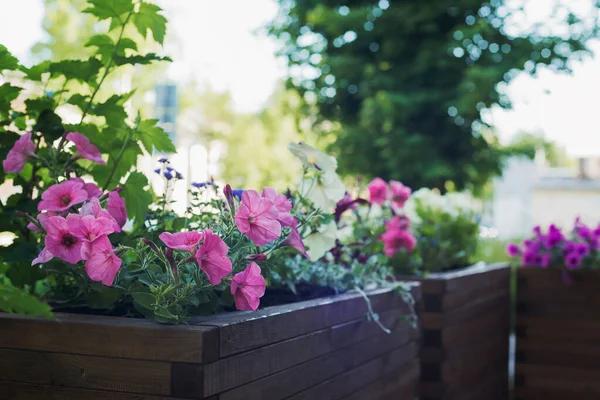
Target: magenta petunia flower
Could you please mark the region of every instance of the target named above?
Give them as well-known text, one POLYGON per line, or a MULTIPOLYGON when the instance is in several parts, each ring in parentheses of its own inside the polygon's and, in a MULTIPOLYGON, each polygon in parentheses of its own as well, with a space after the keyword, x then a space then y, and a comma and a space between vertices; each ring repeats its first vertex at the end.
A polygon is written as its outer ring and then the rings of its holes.
POLYGON ((110 219, 113 223, 114 232, 121 232, 121 227, 115 220, 107 211, 103 209, 98 198, 92 198, 82 206, 80 210, 79 215, 84 216, 91 215, 97 218, 104 217, 110 219))
POLYGON ((83 189, 88 193, 88 197, 87 200, 90 200, 95 197, 99 197, 102 193, 102 190, 94 183, 85 183, 82 178, 75 177, 77 178, 72 178, 69 180, 79 182, 83 184, 83 189))
POLYGON ((159 235, 160 240, 171 249, 178 250, 186 251, 191 253, 195 253, 197 246, 204 237, 202 233, 195 231, 189 232, 180 232, 172 233, 164 232, 159 235))
POLYGON ((521 254, 521 250, 519 246, 513 243, 511 243, 506 246, 506 253, 511 257, 515 257, 521 254))
POLYGON ((551 260, 551 256, 548 254, 544 254, 540 256, 540 263, 539 263, 542 268, 547 268, 549 265, 551 260))
POLYGON ((88 192, 83 188, 83 184, 80 182, 72 180, 68 180, 50 187, 42 193, 42 200, 38 205, 38 211, 64 211, 75 205, 79 204, 87 200, 88 196, 88 192))
POLYGON ((412 252, 416 244, 416 240, 413 235, 409 232, 405 230, 397 229, 390 229, 385 232, 381 237, 381 238, 384 243, 384 252, 387 257, 392 257, 402 248, 406 249, 408 252, 412 252))
POLYGON ((92 242, 88 260, 86 261, 85 266, 86 272, 91 280, 95 281, 99 281, 108 286, 112 285, 123 261, 114 253, 111 243, 107 236, 102 236, 92 242))
POLYGON ((71 234, 82 241, 82 258, 88 260, 91 256, 93 242, 100 238, 105 237, 115 231, 115 224, 113 218, 99 217, 97 218, 91 215, 83 216, 76 214, 69 214, 67 217, 67 223, 71 234))
POLYGON ((407 216, 403 215, 395 215, 393 218, 386 222, 386 226, 387 230, 408 230, 410 227, 410 220, 407 216))
POLYGON ((234 275, 231 284, 231 293, 233 294, 237 310, 251 310, 255 311, 259 306, 260 302, 260 298, 265 294, 265 280, 261 273, 261 269, 256 263, 251 262, 245 270, 234 275))
POLYGON ((590 251, 591 251, 590 246, 588 243, 579 243, 578 245, 577 243, 575 250, 579 256, 584 257, 588 255, 589 255, 590 251))
POLYGON ((374 204, 382 205, 386 199, 387 195, 387 183, 383 179, 379 178, 375 178, 366 186, 369 192, 370 198, 370 202, 374 204))
POLYGON ((262 193, 262 197, 266 198, 271 201, 273 205, 277 210, 278 214, 277 219, 280 222, 281 226, 292 226, 294 218, 290 213, 292 208, 292 204, 286 196, 282 194, 278 194, 276 190, 272 188, 264 187, 262 193))
POLYGON ((67 139, 74 143, 76 150, 75 158, 83 158, 101 164, 107 164, 102 158, 101 154, 95 145, 91 144, 89 139, 85 136, 77 132, 71 132, 66 135, 67 139))
POLYGON ((46 229, 45 246, 46 250, 50 252, 53 256, 61 259, 69 263, 74 264, 82 260, 82 247, 83 241, 75 236, 71 233, 66 219, 59 216, 55 216, 48 218, 45 228, 46 229))
POLYGON ((108 201, 106 205, 106 208, 108 212, 115 220, 121 228, 124 226, 127 221, 128 216, 127 215, 126 205, 124 199, 120 197, 117 191, 111 191, 108 196, 108 201))
POLYGON ((242 201, 235 215, 235 222, 240 232, 244 233, 258 246, 264 245, 273 241, 281 236, 281 225, 278 219, 279 215, 278 211, 270 200, 260 196, 260 194, 254 190, 245 190, 242 195, 242 201))
POLYGON ((576 252, 572 252, 572 253, 567 254, 565 258, 565 265, 569 270, 578 269, 581 265, 581 261, 582 259, 580 255, 576 252))
POLYGON ((202 232, 204 240, 196 252, 195 257, 200 268, 204 271, 212 285, 216 285, 220 283, 222 278, 232 273, 232 263, 227 255, 229 250, 226 244, 218 235, 211 233, 213 232, 209 229, 202 232))
POLYGON ((410 196, 412 192, 411 188, 402 184, 401 182, 391 180, 390 183, 390 193, 389 195, 392 206, 397 209, 403 208, 406 202, 410 196))
POLYGON ((36 147, 32 140, 32 132, 27 132, 16 141, 12 148, 8 153, 6 158, 3 162, 3 168, 6 173, 10 173, 12 172, 17 173, 22 170, 26 162, 34 156, 36 147))
POLYGON ((33 260, 31 265, 42 264, 46 263, 51 260, 52 260, 54 256, 45 248, 44 248, 37 257, 33 260))
POLYGON ((288 238, 284 241, 284 245, 291 247, 297 250, 297 251, 308 259, 311 257, 306 252, 304 244, 297 227, 298 223, 297 219, 294 218, 288 238))

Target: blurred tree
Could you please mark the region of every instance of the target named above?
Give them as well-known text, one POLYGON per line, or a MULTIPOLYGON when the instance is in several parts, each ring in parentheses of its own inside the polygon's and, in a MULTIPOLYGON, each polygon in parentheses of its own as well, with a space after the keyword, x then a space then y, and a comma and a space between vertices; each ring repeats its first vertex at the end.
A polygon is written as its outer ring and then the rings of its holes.
POLYGON ((341 172, 402 180, 414 188, 426 186, 444 189, 450 181, 453 188, 481 188, 493 175, 500 174, 503 158, 511 154, 507 149, 502 150, 492 129, 488 129, 480 112, 495 104, 510 108, 510 102, 505 93, 506 84, 522 70, 533 74, 541 64, 555 71, 569 71, 569 59, 582 57, 586 52, 586 40, 596 35, 597 5, 590 3, 590 20, 582 20, 561 5, 555 6, 554 19, 543 26, 523 27, 518 21, 523 15, 522 9, 511 9, 501 0, 378 0, 280 0, 280 13, 268 28, 282 43, 281 54, 288 58, 290 77, 287 84, 302 95, 306 107, 314 107, 319 113, 313 128, 323 134, 335 134, 338 138, 330 147, 338 154, 341 172), (559 36, 550 36, 548 26, 563 28, 559 36))
POLYGON ((528 133, 522 132, 515 135, 507 147, 508 150, 512 152, 521 152, 533 159, 536 150, 543 150, 547 162, 550 167, 567 167, 573 165, 573 160, 568 155, 564 147, 561 146, 554 141, 547 139, 543 133, 528 133))

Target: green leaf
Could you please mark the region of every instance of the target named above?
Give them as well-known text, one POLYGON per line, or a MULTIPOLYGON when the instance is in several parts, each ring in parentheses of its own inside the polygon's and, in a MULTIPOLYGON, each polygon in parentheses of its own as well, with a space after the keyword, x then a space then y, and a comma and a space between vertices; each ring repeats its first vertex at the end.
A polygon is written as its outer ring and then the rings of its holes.
POLYGON ((139 135, 139 139, 148 153, 152 154, 153 148, 160 152, 172 153, 176 152, 176 149, 167 133, 161 128, 156 125, 159 120, 151 119, 141 121, 138 126, 139 135))
POLYGON ((160 14, 161 8, 153 4, 142 2, 140 6, 139 12, 133 15, 133 23, 141 35, 146 38, 149 29, 155 41, 163 45, 166 29, 167 20, 164 16, 160 14))
POLYGON ((113 95, 103 103, 94 105, 90 108, 89 113, 90 114, 104 117, 107 125, 113 128, 117 128, 126 125, 127 114, 123 105, 131 95, 131 93, 124 95, 113 95))
POLYGON ((10 110, 12 101, 16 99, 19 95, 22 90, 23 89, 9 84, 10 83, 5 83, 0 86, 0 115, 7 117, 10 110))
POLYGON ((145 292, 133 292, 132 295, 135 305, 143 308, 149 310, 154 310, 155 297, 151 293, 145 292))
POLYGON ((18 68, 19 64, 18 59, 11 54, 6 47, 0 44, 0 71, 5 70, 14 70, 18 68))
POLYGON ((102 62, 94 57, 92 57, 87 60, 64 60, 57 62, 50 63, 48 70, 54 76, 65 76, 67 80, 73 79, 83 83, 87 83, 93 86, 96 84, 95 78, 102 66, 102 62))
POLYGON ((41 132, 49 142, 57 139, 62 136, 65 131, 62 122, 61 118, 50 109, 46 109, 41 112, 36 125, 35 126, 35 130, 41 132))
POLYGON ((47 109, 50 110, 55 108, 54 102, 51 97, 44 96, 42 97, 28 99, 25 101, 26 109, 29 114, 34 113, 40 114, 43 111, 47 109))
POLYGON ((86 299, 89 306, 93 309, 110 309, 116 302, 125 292, 123 289, 119 289, 114 287, 109 287, 99 284, 92 284, 91 290, 87 295, 86 299))
POLYGON ((121 21, 121 15, 132 11, 134 7, 132 0, 88 0, 88 2, 91 6, 82 11, 94 15, 100 20, 111 18, 121 21))
POLYGON ((21 67, 21 71, 25 73, 27 78, 34 81, 38 81, 38 82, 42 80, 42 75, 49 72, 49 67, 51 63, 49 60, 47 60, 40 63, 29 68, 25 67, 21 67))
POLYGON ((79 94, 73 94, 69 99, 67 102, 78 107, 83 111, 86 109, 89 102, 89 98, 90 97, 79 94))
POLYGON ((105 34, 98 34, 91 37, 89 41, 85 45, 85 47, 89 47, 93 46, 97 47, 97 52, 101 55, 103 60, 109 59, 111 55, 114 50, 115 44, 111 37, 105 34))
POLYGON ((52 317, 51 309, 48 304, 45 303, 24 291, 9 284, 0 284, 0 310, 11 313, 25 314, 39 316, 52 317))
MULTIPOLYGON (((91 174, 98 183, 102 186, 106 183, 110 175, 110 172, 114 169, 115 171, 112 177, 111 183, 108 189, 112 189, 118 185, 121 178, 125 176, 137 163, 137 157, 143 153, 137 142, 131 141, 125 149, 119 163, 115 166, 119 152, 123 144, 122 140, 114 140, 110 142, 111 150, 109 158, 106 165, 100 165, 96 164, 91 172, 91 174)), ((106 132, 115 132, 111 129, 109 130, 104 130, 100 140, 96 140, 92 143, 105 143, 106 139, 101 139, 106 137, 106 132)))
POLYGON ((119 66, 127 64, 134 65, 146 65, 150 64, 155 61, 163 61, 172 62, 172 59, 169 57, 161 57, 154 53, 149 53, 145 55, 136 55, 127 57, 123 56, 116 55, 113 57, 115 64, 119 66))
POLYGON ((131 39, 127 38, 122 38, 119 43, 118 50, 117 48, 116 54, 121 56, 125 56, 125 51, 126 49, 130 49, 134 51, 137 51, 137 46, 136 42, 131 39))
POLYGON ((123 186, 123 189, 120 194, 125 200, 127 210, 129 218, 133 218, 136 225, 141 225, 145 220, 149 205, 152 203, 152 195, 146 187, 149 185, 146 176, 139 172, 132 172, 123 186))

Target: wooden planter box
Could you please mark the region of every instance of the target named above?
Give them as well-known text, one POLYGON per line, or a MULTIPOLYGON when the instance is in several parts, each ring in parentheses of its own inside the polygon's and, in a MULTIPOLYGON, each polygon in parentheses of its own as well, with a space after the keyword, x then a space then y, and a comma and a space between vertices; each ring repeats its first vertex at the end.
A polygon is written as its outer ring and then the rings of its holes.
MULTIPOLYGON (((413 400, 418 382, 418 330, 400 318, 408 314, 408 307, 390 288, 369 293, 372 305, 384 324, 394 330, 387 335, 375 323, 364 320, 367 308, 363 297, 355 293, 266 308, 257 312, 235 312, 197 320, 190 325, 166 326, 149 321, 123 318, 61 314, 54 320, 0 313, 0 399, 35 399, 132 400, 201 399, 240 400, 263 399, 386 399, 413 400)), ((419 285, 412 284, 411 290, 416 299, 420 298, 419 285)))
POLYGON ((401 276, 403 280, 415 280, 421 283, 422 298, 421 317, 422 339, 420 353, 421 367, 420 400, 426 400, 468 400, 490 400, 499 399, 506 400, 508 395, 508 376, 510 309, 510 279, 511 271, 508 264, 486 265, 482 264, 455 271, 431 274, 426 277, 401 276))
POLYGON ((600 271, 583 271, 575 274, 573 284, 567 285, 561 280, 561 271, 554 269, 519 268, 517 274, 517 304, 515 390, 515 399, 542 399, 546 400, 563 399, 600 399, 600 271))

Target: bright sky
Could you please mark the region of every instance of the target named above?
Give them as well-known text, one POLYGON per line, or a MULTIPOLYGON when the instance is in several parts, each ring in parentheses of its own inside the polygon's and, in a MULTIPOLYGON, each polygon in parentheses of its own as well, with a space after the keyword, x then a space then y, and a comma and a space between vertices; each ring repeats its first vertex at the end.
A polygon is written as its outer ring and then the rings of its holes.
MULTIPOLYGON (((254 31, 274 16, 277 8, 274 0, 161 0, 161 4, 168 14, 170 34, 175 35, 180 44, 175 48, 167 48, 166 52, 176 61, 169 69, 169 77, 174 80, 195 76, 201 82, 207 82, 216 89, 231 91, 237 109, 241 111, 254 111, 262 107, 285 74, 285 65, 274 57, 275 43, 263 35, 255 35, 254 31)), ((544 70, 535 78, 524 75, 518 77, 509 85, 508 92, 513 102, 514 110, 492 110, 491 119, 504 141, 518 131, 538 131, 566 146, 568 152, 573 155, 600 155, 600 57, 591 57, 583 62, 574 64, 574 75, 557 75, 544 70)), ((21 59, 27 59, 30 47, 44 36, 41 27, 43 13, 42 0, 0 0, 4 12, 0 14, 0 42, 21 59)), ((552 2, 548 0, 528 0, 526 9, 534 20, 544 20, 552 2)), ((584 10, 589 0, 570 0, 575 5, 581 4, 584 10)), ((591 48, 600 55, 600 42, 595 42, 591 48)))

